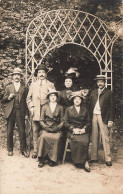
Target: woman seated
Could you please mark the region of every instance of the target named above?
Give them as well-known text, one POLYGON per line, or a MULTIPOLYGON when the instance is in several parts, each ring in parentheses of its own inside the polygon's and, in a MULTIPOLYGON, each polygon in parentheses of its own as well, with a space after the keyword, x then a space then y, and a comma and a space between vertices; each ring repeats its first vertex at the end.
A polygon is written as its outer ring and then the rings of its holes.
POLYGON ((73 106, 67 108, 65 112, 65 125, 68 129, 68 133, 67 135, 70 139, 71 157, 76 167, 81 168, 83 167, 84 168, 86 172, 90 172, 90 170, 89 165, 87 161, 88 157, 89 136, 88 132, 88 128, 90 124, 89 114, 85 106, 83 105, 82 104, 82 99, 81 92, 75 92, 71 98, 73 101, 73 106))
POLYGON ((42 128, 43 129, 39 138, 39 142, 38 155, 39 162, 38 167, 43 167, 45 163, 45 161, 48 157, 48 160, 49 166, 53 166, 52 167, 56 165, 58 161, 59 147, 61 142, 61 138, 62 136, 61 130, 63 126, 63 107, 57 104, 58 93, 56 90, 52 89, 53 90, 50 90, 47 96, 48 100, 49 98, 49 103, 43 106, 42 108, 40 124, 41 124, 42 128))

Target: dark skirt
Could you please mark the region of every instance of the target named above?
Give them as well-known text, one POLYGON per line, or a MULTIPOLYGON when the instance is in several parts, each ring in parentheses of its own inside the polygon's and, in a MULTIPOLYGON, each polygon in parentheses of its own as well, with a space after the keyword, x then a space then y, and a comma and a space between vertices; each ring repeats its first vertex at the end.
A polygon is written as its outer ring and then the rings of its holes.
POLYGON ((89 136, 88 134, 85 134, 81 135, 72 135, 70 140, 71 156, 73 162, 77 164, 78 163, 84 163, 86 162, 88 158, 88 154, 89 140, 89 136))
POLYGON ((45 131, 42 131, 42 132, 38 140, 38 157, 41 157, 39 158, 43 157, 43 158, 47 156, 48 154, 49 159, 50 159, 55 162, 58 162, 59 157, 60 153, 60 150, 62 153, 62 133, 49 133, 45 131))

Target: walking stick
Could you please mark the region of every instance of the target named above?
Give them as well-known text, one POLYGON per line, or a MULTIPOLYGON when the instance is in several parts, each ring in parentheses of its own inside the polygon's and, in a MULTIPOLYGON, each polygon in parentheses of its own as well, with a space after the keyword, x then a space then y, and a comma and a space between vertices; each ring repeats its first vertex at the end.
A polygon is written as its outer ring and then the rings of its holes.
POLYGON ((28 149, 29 155, 30 157, 31 145, 32 138, 31 138, 32 124, 32 117, 30 113, 29 117, 29 121, 28 119, 29 124, 28 135, 29 142, 28 149))

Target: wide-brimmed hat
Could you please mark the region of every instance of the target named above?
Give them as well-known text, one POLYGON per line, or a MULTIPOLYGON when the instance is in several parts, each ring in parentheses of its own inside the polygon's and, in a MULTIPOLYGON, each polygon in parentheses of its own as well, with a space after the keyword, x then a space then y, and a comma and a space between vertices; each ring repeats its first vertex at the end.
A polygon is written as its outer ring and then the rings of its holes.
POLYGON ((15 67, 12 73, 10 73, 10 75, 19 74, 22 76, 23 75, 22 71, 18 66, 16 69, 15 67))
POLYGON ((37 76, 38 71, 41 70, 45 70, 46 74, 48 71, 48 70, 44 64, 42 64, 38 65, 38 66, 35 70, 35 71, 34 75, 37 76))
POLYGON ((56 94, 58 98, 58 96, 59 92, 54 89, 50 88, 47 90, 49 90, 47 96, 48 99, 49 97, 49 95, 52 94, 56 94))
POLYGON ((106 78, 104 75, 97 75, 95 79, 93 80, 104 80, 105 82, 106 78))
POLYGON ((72 94, 70 98, 73 100, 75 97, 80 97, 82 100, 83 98, 81 91, 74 91, 76 92, 72 92, 72 94))

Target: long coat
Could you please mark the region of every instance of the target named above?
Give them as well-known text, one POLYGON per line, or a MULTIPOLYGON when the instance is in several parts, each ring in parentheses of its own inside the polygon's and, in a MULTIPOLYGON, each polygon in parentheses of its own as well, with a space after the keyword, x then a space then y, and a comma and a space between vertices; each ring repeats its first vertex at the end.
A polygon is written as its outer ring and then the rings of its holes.
MULTIPOLYGON (((102 119, 105 124, 109 123, 107 122, 109 121, 113 121, 114 117, 114 104, 113 100, 112 93, 109 89, 105 88, 100 95, 99 100, 99 101, 101 112, 102 119)), ((98 89, 94 90, 93 90, 90 95, 89 106, 90 114, 92 119, 93 114, 93 111, 97 101, 98 97, 98 89)))
POLYGON ((50 132, 50 129, 52 133, 53 131, 57 126, 58 130, 60 130, 63 126, 63 107, 57 104, 55 109, 53 113, 51 111, 49 104, 47 104, 43 106, 42 109, 41 117, 40 122, 41 125, 44 130, 47 129, 49 129, 50 132))
MULTIPOLYGON (((3 97, 3 101, 5 104, 6 105, 5 110, 5 118, 8 118, 10 115, 12 111, 14 103, 14 98, 10 100, 8 100, 9 95, 12 93, 14 94, 15 88, 14 90, 14 85, 13 83, 11 84, 6 86, 5 93, 3 97)), ((21 115, 22 118, 25 118, 25 114, 27 113, 26 98, 27 92, 26 87, 22 84, 21 83, 19 90, 19 108, 21 115)))
POLYGON ((42 110, 40 123, 43 129, 39 138, 39 142, 38 157, 46 157, 48 154, 48 156, 52 161, 57 162, 59 158, 62 153, 61 154, 62 148, 62 141, 61 136, 62 138, 62 134, 60 131, 63 126, 63 108, 59 105, 57 103, 56 108, 52 114, 49 104, 47 104, 43 106, 42 110))
POLYGON ((85 106, 80 107, 80 112, 78 113, 74 105, 72 106, 67 108, 65 112, 65 126, 69 129, 68 136, 70 139, 71 156, 74 163, 85 163, 88 158, 88 151, 89 141, 88 128, 90 124, 90 119, 89 114, 85 106), (83 129, 81 128, 85 127, 87 131, 85 134, 74 135, 72 129, 74 128, 78 128, 83 129))
POLYGON ((43 87, 40 87, 39 82, 40 81, 33 82, 30 87, 27 98, 27 102, 28 108, 30 111, 31 107, 34 107, 34 114, 33 119, 34 121, 38 121, 40 120, 41 112, 41 105, 46 104, 44 103, 48 102, 47 98, 46 97, 48 93, 48 89, 51 88, 55 88, 53 82, 52 84, 49 80, 45 80, 47 81, 41 86, 43 87))
POLYGON ((78 114, 77 110, 76 110, 74 105, 72 106, 67 108, 65 112, 65 125, 69 130, 70 132, 72 129, 73 128, 82 128, 86 126, 86 128, 88 128, 90 124, 90 119, 89 114, 85 106, 81 106, 80 108, 80 112, 78 114))

